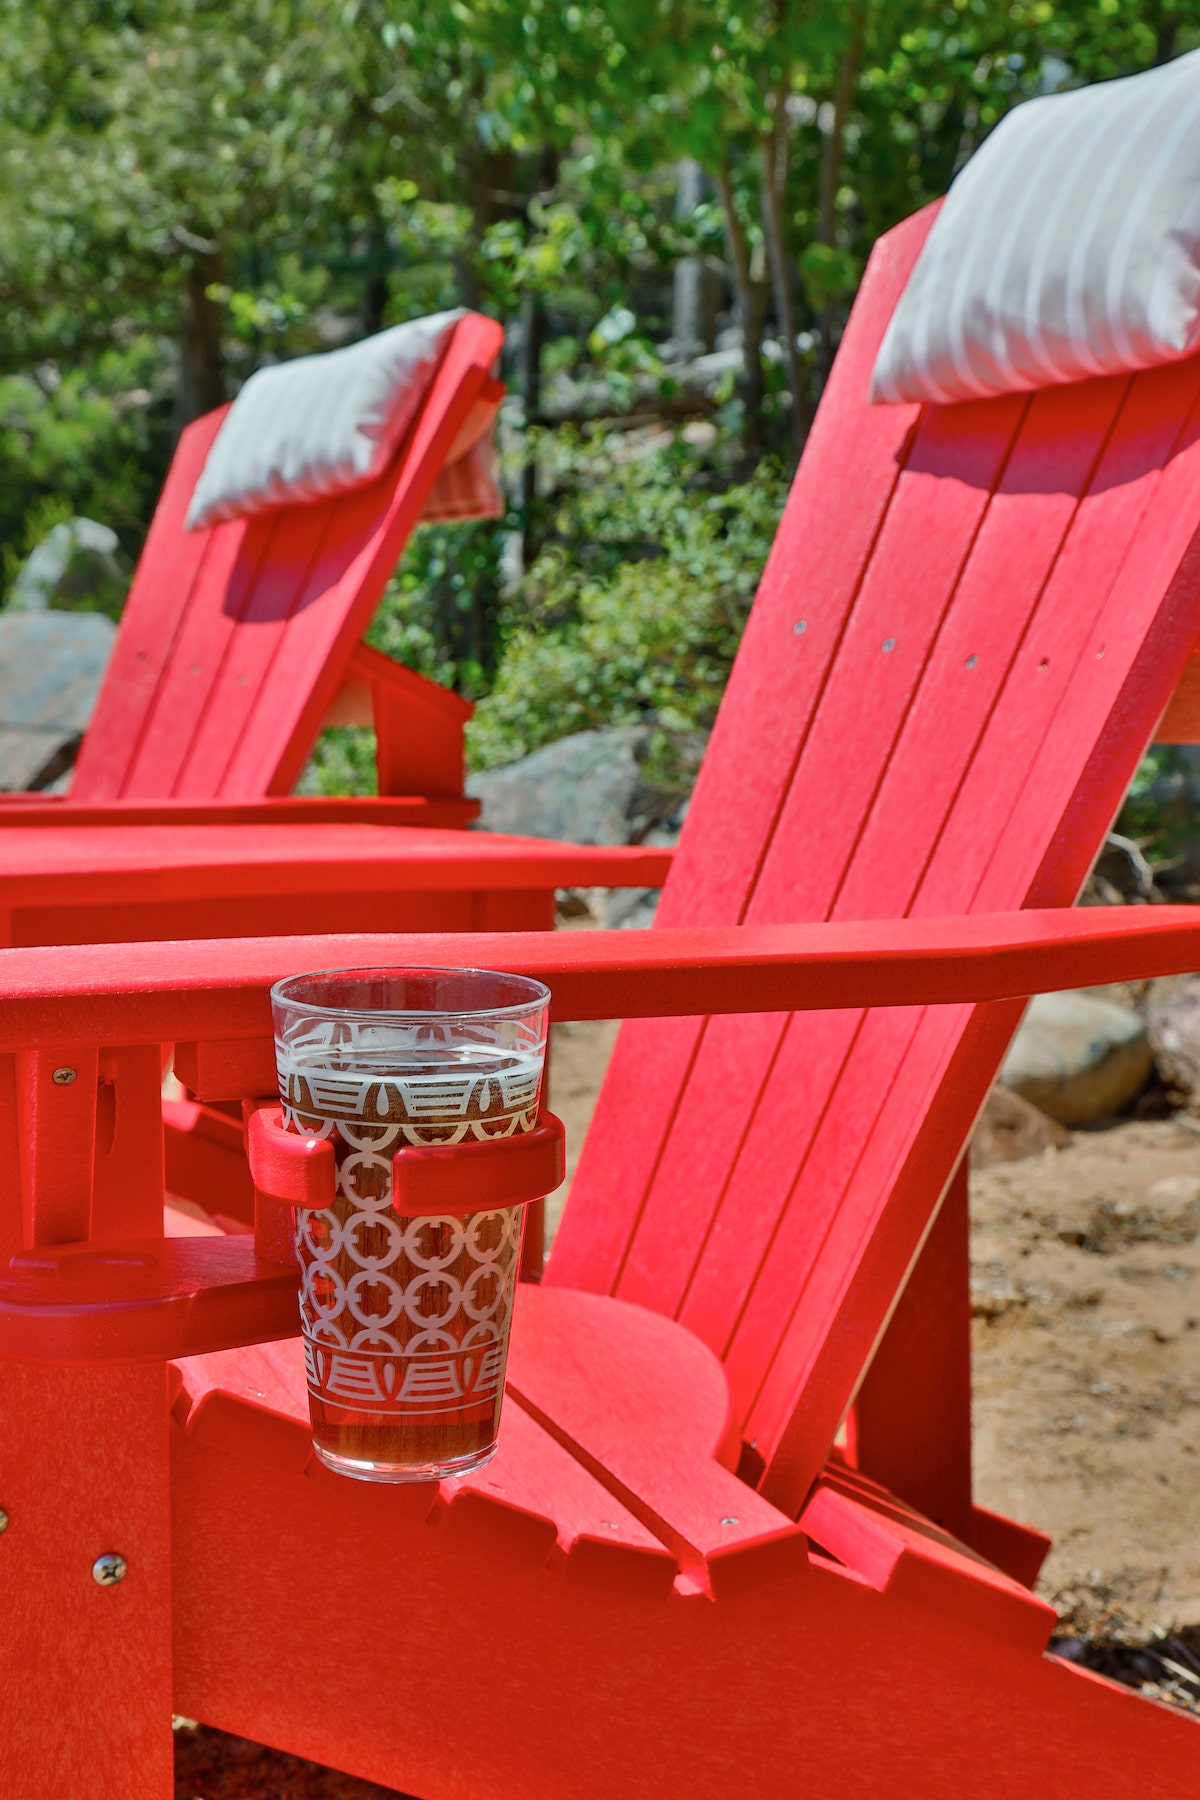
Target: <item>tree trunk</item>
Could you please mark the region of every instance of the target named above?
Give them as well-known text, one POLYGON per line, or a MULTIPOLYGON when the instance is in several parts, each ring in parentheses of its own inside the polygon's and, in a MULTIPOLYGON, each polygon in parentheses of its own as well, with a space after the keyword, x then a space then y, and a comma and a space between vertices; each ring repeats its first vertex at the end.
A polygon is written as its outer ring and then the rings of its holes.
POLYGON ((472 232, 458 254, 458 281, 464 305, 478 310, 483 297, 480 275, 480 248, 485 234, 492 225, 519 215, 520 203, 514 191, 514 154, 508 146, 494 151, 476 143, 465 158, 465 186, 472 210, 472 232))
POLYGON ((810 424, 806 372, 796 343, 797 331, 793 288, 784 239, 783 210, 787 171, 787 126, 786 97, 791 81, 786 77, 776 89, 772 130, 763 135, 760 145, 760 204, 764 241, 771 273, 776 321, 783 340, 792 398, 792 433, 797 451, 802 450, 810 424))
POLYGON ((741 461, 745 470, 751 470, 762 455, 764 444, 764 420, 763 407, 765 391, 762 362, 761 345, 767 295, 766 285, 754 278, 745 232, 736 211, 731 178, 727 166, 716 173, 715 180, 724 211, 727 243, 738 313, 743 333, 743 366, 740 386, 744 408, 741 461))
POLYGON ((523 566, 527 569, 537 552, 539 534, 537 528, 537 459, 529 431, 540 423, 541 391, 541 359, 545 341, 545 310, 541 295, 531 292, 526 295, 522 310, 523 341, 522 402, 525 426, 524 459, 521 474, 521 545, 523 566))
POLYGON ((226 396, 222 342, 222 307, 210 290, 220 285, 223 272, 222 255, 217 245, 191 249, 181 293, 180 314, 180 369, 176 395, 175 420, 177 433, 196 418, 222 404, 226 396))
POLYGON ((367 269, 363 293, 362 316, 364 334, 370 336, 383 329, 387 305, 390 295, 390 248, 386 224, 372 193, 368 202, 370 208, 367 238, 367 269))
MULTIPOLYGON (((718 293, 718 285, 708 258, 701 253, 681 257, 676 265, 673 278, 672 339, 677 359, 689 360, 714 348, 718 293)), ((684 158, 677 164, 676 219, 686 219, 704 198, 704 170, 693 158, 684 158)))
MULTIPOLYGON (((869 0, 865 0, 851 15, 849 44, 840 61, 833 105, 833 116, 822 152, 819 180, 818 243, 833 246, 836 230, 836 204, 846 127, 863 52, 869 0)), ((818 377, 823 386, 832 361, 834 305, 831 301, 823 308, 819 326, 817 359, 818 377)))
MULTIPOLYGON (((540 423, 541 401, 541 362, 546 336, 545 301, 540 293, 531 289, 525 296, 522 310, 523 338, 522 398, 525 427, 524 461, 521 479, 521 524, 523 565, 527 568, 536 555, 539 543, 537 492, 537 458, 528 433, 540 423)), ((558 175, 558 151, 548 144, 543 148, 540 167, 541 191, 546 194, 554 188, 558 175)))

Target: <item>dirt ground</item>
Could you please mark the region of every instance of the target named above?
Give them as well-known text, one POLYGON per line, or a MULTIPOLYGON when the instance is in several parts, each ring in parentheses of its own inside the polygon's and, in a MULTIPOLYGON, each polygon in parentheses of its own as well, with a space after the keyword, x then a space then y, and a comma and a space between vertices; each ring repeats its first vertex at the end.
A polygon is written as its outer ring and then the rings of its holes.
POLYGON ((983 1503, 1040 1527, 1055 1539, 1040 1585, 1070 1623, 1085 1632, 1115 1611, 1145 1633, 1200 1626, 1200 1539, 1195 1526, 1200 1444, 1200 1136, 1177 1118, 1073 1134, 1067 1147, 971 1173, 977 1489, 983 1503))
MULTIPOLYGON (((1059 1609, 1065 1635, 1080 1637, 1079 1660, 1180 1703, 1195 1705, 1200 1691, 1200 1536, 1196 1524, 1200 1466, 1200 1120, 1170 1119, 1119 1123, 1100 1131, 1067 1133, 1048 1127, 1060 1145, 971 1171, 976 1490, 982 1503, 1046 1531, 1055 1541, 1038 1587, 1059 1609)), ((185 1726, 177 1734, 177 1800, 371 1800, 388 1791, 221 1734, 185 1726)), ((567 1124, 571 1175, 618 1028, 610 1021, 555 1026, 551 1062, 552 1104, 567 1124)), ((557 1228, 570 1181, 549 1205, 548 1236, 557 1228)))

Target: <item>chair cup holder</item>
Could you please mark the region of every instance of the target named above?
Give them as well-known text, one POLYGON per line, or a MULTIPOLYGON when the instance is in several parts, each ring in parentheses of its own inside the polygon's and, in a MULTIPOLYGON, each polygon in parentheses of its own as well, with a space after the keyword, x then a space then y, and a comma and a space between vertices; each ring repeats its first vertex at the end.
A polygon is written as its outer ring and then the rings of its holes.
MULTIPOLYGON (((450 1144, 404 1145, 393 1157, 392 1209, 401 1217, 463 1215, 479 1211, 526 1204, 550 1194, 565 1176, 564 1128, 558 1117, 544 1110, 531 1131, 450 1144)), ((302 1136, 284 1127, 280 1105, 267 1103, 249 1111, 246 1122, 247 1157, 260 1205, 323 1210, 333 1205, 336 1193, 336 1167, 332 1139, 302 1136)))

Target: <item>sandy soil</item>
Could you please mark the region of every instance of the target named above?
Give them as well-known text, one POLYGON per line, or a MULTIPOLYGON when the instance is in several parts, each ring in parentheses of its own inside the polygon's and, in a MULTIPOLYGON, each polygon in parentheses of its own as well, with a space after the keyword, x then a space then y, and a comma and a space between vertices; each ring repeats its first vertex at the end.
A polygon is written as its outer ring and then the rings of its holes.
POLYGON ((1200 1626, 1200 1541, 1195 1530, 1200 1448, 1200 1136, 1175 1120, 1120 1124, 1106 1131, 1073 1134, 1068 1147, 971 1174, 977 1490, 984 1503, 1044 1529, 1056 1540, 1040 1585, 1071 1622, 1086 1631, 1114 1610, 1145 1631, 1200 1626))

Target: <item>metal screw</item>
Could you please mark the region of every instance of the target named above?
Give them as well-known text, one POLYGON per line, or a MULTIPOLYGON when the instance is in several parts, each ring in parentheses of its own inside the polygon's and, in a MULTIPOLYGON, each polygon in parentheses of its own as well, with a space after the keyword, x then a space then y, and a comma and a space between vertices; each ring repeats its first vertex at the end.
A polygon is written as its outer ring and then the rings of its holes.
POLYGON ((729 1516, 721 1519, 719 1523, 723 1526, 731 1526, 736 1525, 740 1522, 738 1518, 733 1516, 729 1516))
POLYGON ((65 1086, 74 1082, 78 1076, 75 1068, 63 1066, 55 1069, 52 1074, 52 1079, 55 1084, 65 1086))
POLYGON ((111 1587, 123 1580, 127 1572, 127 1564, 123 1556, 116 1552, 102 1553, 92 1565, 92 1576, 96 1583, 102 1587, 111 1587))
POLYGON ((0 1535, 7 1529, 9 1522, 9 1517, 5 1509, 0 1508, 0 1535))
POLYGON ((793 626, 793 632, 797 635, 803 635, 807 629, 807 620, 798 620, 793 626))
POLYGON ((883 640, 882 649, 884 653, 889 653, 894 649, 896 640, 893 636, 883 640))

